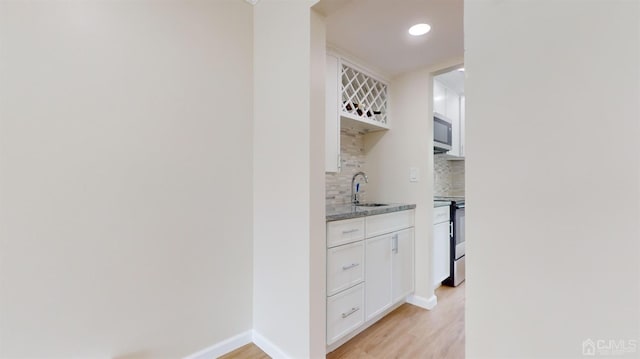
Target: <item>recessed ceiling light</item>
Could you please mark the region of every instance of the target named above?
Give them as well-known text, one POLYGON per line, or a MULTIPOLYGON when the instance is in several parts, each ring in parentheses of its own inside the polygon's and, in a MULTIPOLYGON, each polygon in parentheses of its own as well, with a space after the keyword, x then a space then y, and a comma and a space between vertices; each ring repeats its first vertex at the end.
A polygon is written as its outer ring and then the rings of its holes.
POLYGON ((416 36, 420 36, 425 34, 429 32, 431 28, 430 24, 422 23, 421 24, 417 24, 410 27, 408 31, 410 35, 416 36))
POLYGON ((458 69, 458 71, 463 72, 466 70, 464 69, 466 68, 462 67, 458 69))

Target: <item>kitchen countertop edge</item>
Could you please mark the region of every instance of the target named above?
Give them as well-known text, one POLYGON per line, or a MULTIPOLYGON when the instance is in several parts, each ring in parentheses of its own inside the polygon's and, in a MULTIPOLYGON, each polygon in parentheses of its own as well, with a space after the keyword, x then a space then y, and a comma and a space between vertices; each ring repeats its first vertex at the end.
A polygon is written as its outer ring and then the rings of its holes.
POLYGON ((434 203, 434 208, 443 207, 447 207, 451 205, 451 201, 437 200, 435 200, 434 203))
POLYGON ((408 210, 417 208, 415 204, 392 204, 385 206, 368 208, 364 207, 355 207, 351 205, 347 205, 335 207, 327 208, 326 222, 356 218, 401 211, 408 210))

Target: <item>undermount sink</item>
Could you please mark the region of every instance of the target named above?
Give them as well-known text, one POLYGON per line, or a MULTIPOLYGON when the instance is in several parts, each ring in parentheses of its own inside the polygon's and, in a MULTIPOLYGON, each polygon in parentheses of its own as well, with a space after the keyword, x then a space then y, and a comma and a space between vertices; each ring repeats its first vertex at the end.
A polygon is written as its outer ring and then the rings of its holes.
POLYGON ((374 207, 389 206, 389 204, 377 203, 360 203, 355 205, 358 207, 374 207))

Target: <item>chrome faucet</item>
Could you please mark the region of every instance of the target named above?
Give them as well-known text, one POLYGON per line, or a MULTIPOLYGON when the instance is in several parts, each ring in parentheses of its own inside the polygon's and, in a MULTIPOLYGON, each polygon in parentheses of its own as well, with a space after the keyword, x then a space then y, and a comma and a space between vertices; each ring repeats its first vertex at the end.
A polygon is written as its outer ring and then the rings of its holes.
POLYGON ((366 182, 364 183, 368 183, 368 179, 365 173, 361 171, 355 174, 352 178, 351 187, 351 196, 352 204, 355 205, 359 204, 359 197, 358 192, 354 192, 354 187, 355 181, 358 176, 362 176, 366 182))

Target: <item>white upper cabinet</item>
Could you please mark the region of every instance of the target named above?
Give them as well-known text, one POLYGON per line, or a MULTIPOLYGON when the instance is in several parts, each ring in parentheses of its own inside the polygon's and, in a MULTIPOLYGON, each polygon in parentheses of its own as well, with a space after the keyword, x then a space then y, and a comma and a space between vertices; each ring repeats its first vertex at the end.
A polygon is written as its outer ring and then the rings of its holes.
POLYGON ((446 88, 445 89, 446 94, 445 99, 445 115, 449 118, 453 120, 458 119, 460 114, 460 102, 459 100, 460 96, 453 90, 446 88))
POLYGON ((434 79, 434 97, 433 101, 434 107, 434 112, 444 115, 446 115, 446 91, 444 86, 438 81, 434 79))
POLYGON ((461 143, 460 109, 460 96, 455 92, 453 90, 447 89, 446 104, 446 115, 452 122, 452 148, 447 154, 451 156, 460 157, 461 155, 460 147, 461 143))
POLYGON ((444 116, 452 122, 452 149, 446 153, 450 159, 463 159, 464 155, 464 96, 449 87, 437 79, 434 79, 434 96, 433 100, 434 112, 444 116))
POLYGON ((387 84, 373 75, 353 64, 343 59, 339 59, 339 65, 340 73, 339 77, 340 85, 340 101, 339 105, 341 121, 351 127, 360 128, 366 131, 379 131, 389 129, 387 84))
POLYGON ((338 79, 339 73, 339 61, 337 57, 332 55, 327 55, 326 66, 326 80, 325 84, 326 88, 325 97, 325 172, 339 172, 341 167, 340 152, 340 129, 339 110, 338 106, 339 100, 339 83, 338 79))
POLYGON ((465 142, 466 134, 465 127, 466 129, 465 112, 465 96, 463 95, 461 96, 460 97, 460 154, 459 152, 460 157, 464 157, 465 155, 465 142))
POLYGON ((388 86, 386 82, 358 66, 329 51, 328 50, 326 65, 325 122, 325 172, 340 172, 341 168, 340 149, 340 130, 341 126, 360 129, 366 132, 390 130, 388 95, 388 86))

